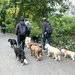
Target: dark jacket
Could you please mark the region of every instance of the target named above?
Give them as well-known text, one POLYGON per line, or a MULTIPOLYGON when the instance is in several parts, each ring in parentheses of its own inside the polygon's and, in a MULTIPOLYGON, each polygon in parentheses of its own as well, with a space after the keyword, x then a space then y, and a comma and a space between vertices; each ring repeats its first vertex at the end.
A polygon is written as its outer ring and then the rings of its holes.
MULTIPOLYGON (((16 27, 16 35, 20 36, 18 35, 20 35, 19 32, 19 28, 21 25, 25 25, 26 27, 25 23, 23 22, 21 22, 17 24, 16 27)), ((26 28, 26 36, 27 34, 27 30, 28 32, 27 26, 26 28)))
POLYGON ((46 29, 48 22, 46 21, 44 21, 42 27, 42 35, 44 35, 46 31, 46 29))
POLYGON ((6 28, 5 24, 3 24, 1 25, 2 29, 6 29, 6 28))

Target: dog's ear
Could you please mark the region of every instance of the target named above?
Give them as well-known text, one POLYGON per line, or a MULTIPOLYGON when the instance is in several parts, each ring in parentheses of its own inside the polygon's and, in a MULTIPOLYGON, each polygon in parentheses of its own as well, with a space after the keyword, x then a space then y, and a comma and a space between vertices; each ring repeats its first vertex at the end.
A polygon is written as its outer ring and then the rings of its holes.
POLYGON ((8 42, 10 42, 10 39, 8 39, 8 42))

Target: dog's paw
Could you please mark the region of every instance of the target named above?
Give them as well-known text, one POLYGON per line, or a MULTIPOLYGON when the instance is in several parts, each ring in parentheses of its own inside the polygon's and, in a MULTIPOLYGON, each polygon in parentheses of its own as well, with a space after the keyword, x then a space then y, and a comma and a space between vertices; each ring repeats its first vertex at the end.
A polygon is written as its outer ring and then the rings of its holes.
POLYGON ((48 58, 50 55, 47 55, 48 58))
POLYGON ((24 64, 25 63, 21 63, 22 67, 24 64))
POLYGON ((74 61, 74 58, 71 59, 74 61))
POLYGON ((24 60, 24 63, 27 64, 28 64, 28 62, 25 58, 24 60))
POLYGON ((56 62, 58 59, 55 59, 56 62))
POLYGON ((19 59, 20 58, 16 57, 16 60, 19 61, 19 59))

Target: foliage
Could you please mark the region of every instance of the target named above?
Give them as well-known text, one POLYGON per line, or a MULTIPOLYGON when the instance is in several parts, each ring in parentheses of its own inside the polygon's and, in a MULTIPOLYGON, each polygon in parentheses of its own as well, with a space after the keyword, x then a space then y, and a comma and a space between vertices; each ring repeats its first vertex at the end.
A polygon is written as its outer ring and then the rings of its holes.
POLYGON ((10 24, 8 25, 6 25, 6 32, 11 33, 15 33, 15 30, 14 25, 10 24))
POLYGON ((55 44, 55 47, 57 45, 61 47, 62 48, 66 48, 72 50, 74 50, 75 46, 74 48, 74 42, 75 40, 72 40, 71 35, 74 35, 75 33, 75 24, 74 20, 75 22, 75 17, 63 16, 60 17, 54 16, 51 17, 50 15, 49 20, 51 23, 51 24, 53 27, 52 40, 55 44))

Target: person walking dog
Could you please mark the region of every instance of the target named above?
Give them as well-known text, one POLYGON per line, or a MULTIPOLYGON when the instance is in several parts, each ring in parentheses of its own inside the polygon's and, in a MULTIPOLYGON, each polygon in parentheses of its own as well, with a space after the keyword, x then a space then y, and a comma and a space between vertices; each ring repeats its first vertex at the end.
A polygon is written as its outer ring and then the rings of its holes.
POLYGON ((24 51, 25 43, 25 39, 27 35, 27 27, 24 22, 24 18, 21 18, 20 21, 16 26, 16 32, 18 45, 22 51, 23 49, 24 51))
POLYGON ((45 47, 46 40, 47 40, 49 45, 53 45, 51 44, 51 40, 52 28, 50 24, 44 16, 43 20, 42 29, 42 42, 43 50, 41 51, 45 52, 46 51, 44 45, 45 47))

